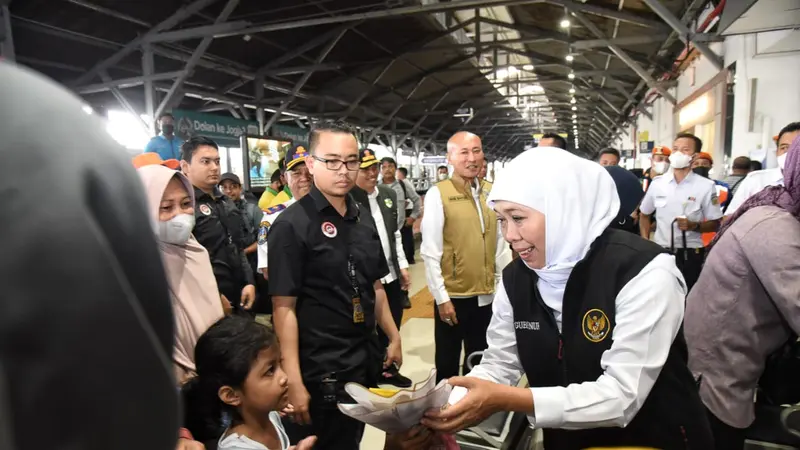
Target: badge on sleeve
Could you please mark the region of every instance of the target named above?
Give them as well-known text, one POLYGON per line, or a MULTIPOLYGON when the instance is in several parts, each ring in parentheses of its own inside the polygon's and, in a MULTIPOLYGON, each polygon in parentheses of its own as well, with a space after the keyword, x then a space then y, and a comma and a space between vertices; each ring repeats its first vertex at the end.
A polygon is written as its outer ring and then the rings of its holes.
POLYGON ((321 227, 322 232, 326 237, 330 238, 334 238, 337 236, 338 232, 337 227, 336 229, 335 225, 330 222, 324 222, 321 227))
POLYGON ((260 224, 259 228, 258 237, 258 245, 262 245, 267 243, 267 236, 269 228, 271 224, 267 221, 262 221, 260 224))
POLYGON ((353 323, 364 323, 365 319, 363 307, 360 302, 360 298, 356 297, 352 299, 353 307, 353 323))
POLYGON ((384 201, 384 203, 386 207, 391 209, 393 207, 393 203, 391 199, 392 198, 385 198, 384 201))
POLYGON ((597 343, 602 341, 610 334, 611 328, 610 322, 606 314, 601 309, 591 309, 585 313, 582 322, 583 335, 591 342, 597 343))
POLYGON ((203 214, 207 216, 211 214, 211 210, 209 206, 206 204, 201 204, 199 207, 200 212, 203 214))
POLYGON ((711 199, 711 203, 714 205, 719 205, 719 198, 717 194, 716 193, 712 193, 711 199))

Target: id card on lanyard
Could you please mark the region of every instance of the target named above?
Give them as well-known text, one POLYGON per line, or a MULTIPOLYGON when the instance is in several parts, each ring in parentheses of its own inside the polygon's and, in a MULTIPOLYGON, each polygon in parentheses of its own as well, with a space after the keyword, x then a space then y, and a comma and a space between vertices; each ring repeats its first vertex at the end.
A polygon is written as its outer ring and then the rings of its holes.
POLYGON ((353 323, 358 324, 365 322, 365 316, 363 307, 360 296, 360 291, 357 280, 355 263, 352 254, 348 254, 348 273, 353 291, 352 297, 353 315, 353 323))

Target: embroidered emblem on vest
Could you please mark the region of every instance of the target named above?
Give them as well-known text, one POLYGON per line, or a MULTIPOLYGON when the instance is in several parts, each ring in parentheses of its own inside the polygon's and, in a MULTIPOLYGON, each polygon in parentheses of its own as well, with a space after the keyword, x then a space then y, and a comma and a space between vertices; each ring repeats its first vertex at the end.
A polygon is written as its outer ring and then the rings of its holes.
POLYGON ((583 318, 582 323, 583 334, 589 341, 597 343, 603 341, 610 333, 610 322, 606 314, 601 309, 592 309, 587 311, 583 318))

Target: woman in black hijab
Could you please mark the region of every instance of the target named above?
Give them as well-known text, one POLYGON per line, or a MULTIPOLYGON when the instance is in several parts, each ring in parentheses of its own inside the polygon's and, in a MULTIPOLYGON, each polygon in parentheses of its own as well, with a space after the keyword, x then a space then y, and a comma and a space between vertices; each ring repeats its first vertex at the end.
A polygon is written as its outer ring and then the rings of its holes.
POLYGON ((620 207, 618 215, 615 220, 611 223, 610 228, 618 229, 630 232, 639 235, 639 230, 638 221, 633 215, 636 211, 644 195, 642 186, 639 180, 633 173, 628 170, 618 166, 606 166, 605 168, 614 180, 620 200, 620 207))

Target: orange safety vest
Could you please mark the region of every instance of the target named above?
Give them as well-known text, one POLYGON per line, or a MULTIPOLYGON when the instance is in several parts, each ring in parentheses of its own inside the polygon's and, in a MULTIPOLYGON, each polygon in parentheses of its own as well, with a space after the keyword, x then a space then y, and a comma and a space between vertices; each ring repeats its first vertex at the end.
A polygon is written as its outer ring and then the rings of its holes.
MULTIPOLYGON (((730 194, 727 187, 719 185, 715 185, 719 204, 722 205, 726 203, 730 194)), ((702 234, 702 238, 704 247, 708 247, 714 238, 717 233, 715 232, 707 232, 702 234)))

